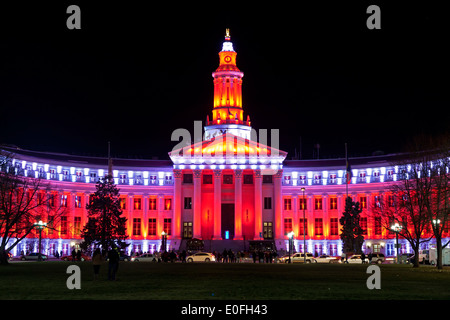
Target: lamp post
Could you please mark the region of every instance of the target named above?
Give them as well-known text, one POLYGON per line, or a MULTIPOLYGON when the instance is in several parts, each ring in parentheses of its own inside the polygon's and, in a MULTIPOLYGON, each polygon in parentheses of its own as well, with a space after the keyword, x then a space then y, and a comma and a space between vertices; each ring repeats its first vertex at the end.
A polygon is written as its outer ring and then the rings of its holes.
POLYGON ((34 223, 34 227, 38 230, 39 230, 39 236, 38 253, 38 261, 42 261, 41 248, 42 231, 47 225, 47 223, 45 223, 40 220, 38 222, 34 223))
POLYGON ((399 231, 400 233, 402 229, 402 225, 401 227, 397 222, 395 224, 391 226, 391 230, 396 233, 396 246, 397 264, 399 264, 400 263, 399 258, 399 250, 398 237, 399 231))
POLYGON ((302 186, 301 190, 303 194, 303 250, 304 262, 306 265, 306 229, 305 212, 306 203, 305 196, 305 188, 303 187, 302 186))
POLYGON ((289 243, 289 263, 291 263, 291 257, 292 253, 293 241, 294 232, 292 231, 288 233, 289 243))
POLYGON ((162 239, 161 248, 161 252, 163 252, 163 250, 166 251, 166 245, 167 237, 167 233, 165 233, 164 230, 161 234, 161 241, 162 239))

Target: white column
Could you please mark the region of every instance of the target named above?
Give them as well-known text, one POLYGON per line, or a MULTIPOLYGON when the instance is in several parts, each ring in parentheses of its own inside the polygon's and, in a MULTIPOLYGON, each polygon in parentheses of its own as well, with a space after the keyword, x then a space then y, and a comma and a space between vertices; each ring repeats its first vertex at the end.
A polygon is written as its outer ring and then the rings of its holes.
POLYGON ((193 211, 193 237, 196 238, 200 239, 201 237, 201 174, 202 170, 193 170, 194 176, 194 188, 193 211))
MULTIPOLYGON (((173 201, 174 201, 173 205, 174 213, 173 226, 172 230, 173 234, 173 239, 181 239, 182 230, 181 203, 181 194, 182 170, 174 169, 174 194, 173 201)), ((157 235, 160 236, 160 232, 157 231, 157 235)), ((163 206, 163 203, 160 207, 158 204, 158 208, 163 206)), ((158 221, 159 219, 159 213, 158 215, 158 221)))
POLYGON ((284 239, 283 229, 282 208, 283 204, 282 199, 282 190, 281 192, 282 176, 283 170, 278 170, 278 172, 273 175, 274 189, 274 214, 275 236, 276 239, 284 239))
POLYGON ((255 211, 254 213, 255 217, 255 229, 254 240, 256 240, 260 238, 260 233, 262 233, 262 227, 263 223, 262 218, 262 179, 261 170, 257 169, 259 170, 254 170, 254 183, 255 188, 254 192, 255 206, 254 205, 255 211))

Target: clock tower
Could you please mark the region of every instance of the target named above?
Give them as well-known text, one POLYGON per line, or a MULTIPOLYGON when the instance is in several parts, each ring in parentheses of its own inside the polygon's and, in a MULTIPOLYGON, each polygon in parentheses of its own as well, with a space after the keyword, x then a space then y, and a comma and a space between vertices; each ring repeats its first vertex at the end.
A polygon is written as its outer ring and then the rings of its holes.
POLYGON ((213 137, 227 133, 231 133, 246 139, 250 139, 250 135, 251 129, 249 115, 245 121, 242 106, 242 82, 243 74, 236 65, 236 59, 237 53, 234 51, 230 36, 229 29, 226 29, 225 42, 223 42, 222 49, 219 53, 219 67, 212 74, 214 81, 214 96, 212 116, 212 122, 207 116, 207 121, 205 127, 205 139, 209 139, 213 137))

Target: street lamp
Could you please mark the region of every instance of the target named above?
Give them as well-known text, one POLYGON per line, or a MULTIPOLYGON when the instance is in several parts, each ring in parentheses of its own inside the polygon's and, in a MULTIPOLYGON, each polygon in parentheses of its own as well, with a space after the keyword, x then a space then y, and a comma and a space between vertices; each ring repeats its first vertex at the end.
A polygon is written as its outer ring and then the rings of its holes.
POLYGON ((391 226, 391 230, 396 233, 396 246, 397 264, 401 263, 399 261, 399 252, 398 235, 400 231, 401 233, 402 228, 403 227, 396 222, 395 224, 391 226))
POLYGON ((161 241, 162 239, 161 248, 161 252, 163 252, 163 248, 165 252, 166 250, 167 235, 168 234, 163 231, 161 234, 161 241))
POLYGON ((292 253, 293 241, 294 232, 292 231, 287 234, 289 239, 289 263, 291 263, 291 257, 292 253))
POLYGON ((303 241, 304 239, 303 248, 304 263, 306 264, 306 229, 305 212, 306 203, 305 198, 305 188, 303 187, 302 186, 301 190, 303 193, 303 241))
POLYGON ((33 227, 34 226, 38 231, 39 229, 39 240, 38 257, 38 261, 42 261, 41 248, 42 230, 47 227, 47 223, 45 223, 40 220, 38 222, 34 223, 33 227))

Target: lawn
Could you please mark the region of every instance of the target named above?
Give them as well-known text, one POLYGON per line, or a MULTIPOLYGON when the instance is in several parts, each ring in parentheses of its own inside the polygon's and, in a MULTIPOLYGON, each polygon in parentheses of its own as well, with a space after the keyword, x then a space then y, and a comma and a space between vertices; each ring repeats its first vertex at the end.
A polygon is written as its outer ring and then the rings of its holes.
POLYGON ((371 275, 366 273, 367 265, 315 264, 307 265, 297 264, 293 265, 279 264, 221 264, 217 263, 205 264, 171 264, 120 262, 117 281, 107 281, 107 263, 101 267, 99 281, 93 281, 92 263, 86 262, 77 262, 81 269, 81 290, 69 290, 66 286, 66 281, 69 276, 65 271, 72 262, 48 262, 11 263, 7 266, 0 266, 0 299, 69 300, 74 299, 167 300, 279 300, 356 299, 450 299, 450 269, 446 268, 442 273, 427 265, 414 270, 410 265, 381 265, 381 290, 369 290, 366 285, 366 280, 371 275))

